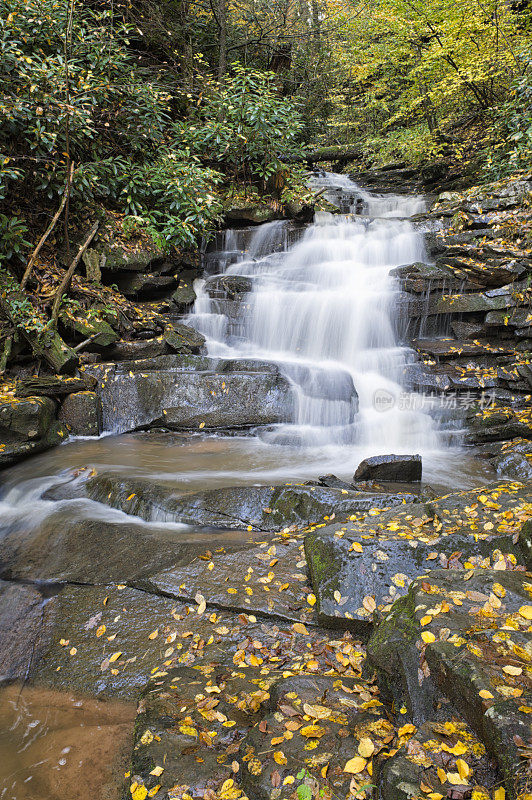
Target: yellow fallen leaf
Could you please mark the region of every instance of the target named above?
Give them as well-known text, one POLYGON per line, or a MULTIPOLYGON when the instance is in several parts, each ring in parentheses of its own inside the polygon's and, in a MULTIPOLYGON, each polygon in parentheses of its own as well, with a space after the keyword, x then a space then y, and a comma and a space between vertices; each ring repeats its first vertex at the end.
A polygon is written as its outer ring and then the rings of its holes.
POLYGON ((126 502, 127 502, 136 496, 136 493, 132 493, 126 498, 126 502))
POLYGON ((441 745, 441 749, 447 752, 456 756, 462 755, 468 752, 468 748, 463 742, 459 741, 453 746, 449 746, 444 743, 441 745))
POLYGON ((447 772, 447 781, 453 785, 460 785, 464 784, 467 785, 467 780, 461 777, 461 775, 457 772, 447 772))
POLYGON ((276 763, 280 765, 284 765, 287 764, 287 759, 283 752, 281 751, 278 751, 274 752, 274 759, 276 763))
POLYGON ((528 620, 532 620, 532 605, 523 605, 525 606, 521 606, 519 610, 519 614, 528 620))
POLYGON ((131 785, 130 790, 132 796, 132 800, 143 800, 147 797, 148 791, 146 787, 142 785, 140 785, 135 782, 135 783, 131 785))
POLYGON ((314 606, 316 603, 316 596, 312 593, 311 593, 307 595, 307 601, 309 605, 314 606))
POLYGON ((420 622, 421 626, 425 626, 431 622, 432 620, 432 616, 428 615, 424 615, 420 620, 420 622))
POLYGON ((494 696, 490 691, 483 689, 479 691, 479 696, 484 699, 492 699, 494 696))
POLYGON ((505 800, 506 794, 504 787, 500 787, 495 790, 493 797, 493 800, 505 800))
POLYGON ((458 772, 460 777, 464 780, 469 776, 471 770, 468 764, 462 759, 457 759, 456 764, 456 768, 458 772))
POLYGON ((414 734, 416 731, 416 726, 411 723, 406 723, 405 725, 401 726, 398 730, 398 734, 400 737, 414 734))
POLYGON ((304 624, 302 623, 295 623, 292 625, 292 629, 296 632, 305 635, 309 635, 308 631, 304 624))
POLYGON ((523 668, 512 665, 506 665, 501 669, 507 674, 513 676, 517 676, 522 674, 522 669, 523 668))
POLYGON ((155 630, 149 634, 148 638, 151 640, 153 640, 158 637, 159 633, 158 629, 155 630))
POLYGON ((104 625, 100 625, 96 631, 96 635, 98 638, 102 636, 106 631, 106 626, 104 625))
POLYGON ((110 664, 111 663, 114 662, 118 660, 122 654, 122 651, 118 651, 114 653, 113 653, 109 659, 110 664))
POLYGON ((158 777, 164 772, 164 768, 160 766, 156 766, 150 771, 150 775, 152 775, 158 777))
POLYGON ((432 632, 428 631, 424 631, 421 633, 421 637, 424 643, 427 644, 434 642, 436 639, 435 635, 432 632))
POLYGON ((359 756, 357 756, 349 760, 348 760, 344 767, 343 771, 352 774, 357 774, 361 772, 365 769, 367 763, 366 759, 359 756))
POLYGON ((365 596, 362 602, 364 607, 367 611, 371 613, 375 611, 376 609, 376 603, 375 599, 371 596, 365 596))
POLYGON ((365 758, 369 758, 373 755, 375 748, 373 741, 368 737, 363 737, 360 741, 358 747, 358 751, 359 755, 365 758))
POLYGON ((325 728, 319 725, 310 725, 303 727, 300 731, 301 735, 307 738, 321 738, 326 732, 325 728))

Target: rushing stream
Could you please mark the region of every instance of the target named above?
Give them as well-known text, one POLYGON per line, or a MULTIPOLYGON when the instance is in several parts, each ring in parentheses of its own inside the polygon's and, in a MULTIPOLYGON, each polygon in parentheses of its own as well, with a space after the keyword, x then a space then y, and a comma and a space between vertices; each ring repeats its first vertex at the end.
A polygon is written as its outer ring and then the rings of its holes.
MULTIPOLYGON (((279 221, 251 229, 226 231, 222 249, 209 261, 225 274, 247 281, 251 289, 240 304, 208 292, 208 281, 197 281, 197 302, 188 322, 206 336, 210 358, 258 360, 275 364, 289 381, 295 398, 293 421, 260 427, 249 435, 208 433, 136 432, 74 440, 4 472, 0 508, 0 533, 23 538, 45 523, 60 527, 65 520, 89 519, 112 523, 127 522, 150 526, 162 540, 184 540, 223 544, 243 534, 239 531, 208 531, 174 522, 146 522, 86 497, 43 498, 47 489, 88 467, 130 478, 148 478, 154 485, 172 483, 179 492, 234 486, 306 481, 328 473, 350 480, 357 465, 366 456, 382 453, 421 453, 425 481, 441 491, 477 485, 486 479, 485 468, 450 441, 439 427, 430 399, 411 394, 403 386, 404 367, 414 360, 414 353, 400 339, 404 323, 397 311, 397 284, 390 273, 394 267, 426 259, 423 233, 408 218, 424 209, 422 198, 370 195, 342 176, 325 175, 314 180, 341 209, 342 215, 320 214, 314 224, 305 227, 279 221)), ((19 800, 35 797, 55 796, 55 782, 61 777, 63 790, 75 784, 75 769, 83 766, 83 747, 91 764, 89 774, 98 773, 96 739, 108 722, 105 713, 89 704, 81 717, 78 702, 67 696, 57 699, 28 689, 19 698, 18 689, 4 691, 1 720, 10 734, 0 738, 0 798, 19 800)), ((103 787, 109 779, 102 766, 98 780, 103 787)), ((85 787, 78 796, 95 796, 85 787)), ((174 378, 166 371, 170 392, 174 378)))
POLYGON ((4 472, 1 512, 5 527, 35 525, 54 512, 116 521, 127 516, 91 500, 49 501, 40 497, 58 475, 88 466, 124 474, 174 482, 178 490, 189 491, 225 486, 307 480, 329 472, 349 480, 362 457, 382 453, 421 453, 425 481, 440 489, 473 486, 485 479, 485 468, 456 446, 451 447, 445 433, 439 430, 428 398, 406 392, 401 384, 405 365, 414 359, 414 352, 401 343, 401 320, 396 308, 397 285, 390 273, 395 266, 426 260, 423 232, 408 219, 425 208, 422 197, 368 194, 344 176, 328 174, 314 180, 346 214, 321 213, 314 224, 303 227, 280 221, 253 228, 227 231, 215 262, 224 274, 249 278, 253 288, 235 312, 220 300, 210 298, 197 281, 198 300, 188 322, 206 335, 209 356, 275 362, 290 380, 296 399, 293 422, 261 428, 254 435, 182 434, 141 433, 76 440, 4 472))
POLYGON ((241 316, 237 336, 228 332, 227 317, 217 312, 217 301, 201 293, 190 321, 207 337, 209 353, 226 358, 257 358, 275 362, 294 383, 297 400, 295 422, 262 436, 268 443, 294 443, 303 447, 350 447, 338 456, 348 469, 355 463, 354 448, 367 453, 412 452, 430 453, 440 447, 438 434, 421 398, 407 397, 400 386, 404 367, 413 354, 399 343, 394 301, 397 286, 389 273, 393 267, 426 260, 423 233, 416 231, 407 217, 425 209, 422 199, 390 195, 379 199, 360 191, 347 177, 326 175, 322 183, 343 189, 343 201, 352 194, 352 210, 362 202, 363 217, 323 215, 305 230, 299 241, 287 248, 287 223, 276 222, 260 227, 251 237, 247 249, 241 252, 237 263, 228 267, 226 273, 250 277, 253 287, 241 316))

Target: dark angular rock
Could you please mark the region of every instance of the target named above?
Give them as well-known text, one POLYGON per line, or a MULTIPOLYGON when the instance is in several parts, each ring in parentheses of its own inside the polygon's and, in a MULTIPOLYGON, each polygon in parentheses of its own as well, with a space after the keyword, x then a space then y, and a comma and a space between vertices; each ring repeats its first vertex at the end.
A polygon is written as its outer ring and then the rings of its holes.
POLYGON ((45 397, 30 397, 22 399, 16 398, 0 403, 0 439, 2 443, 0 450, 0 466, 7 466, 20 460, 31 454, 41 452, 63 442, 67 434, 66 429, 55 418, 56 405, 52 399, 45 397))
POLYGON ((434 303, 433 313, 440 314, 450 314, 487 312, 496 310, 507 309, 515 306, 516 302, 512 295, 511 291, 509 288, 507 293, 494 296, 490 296, 489 293, 453 294, 444 296, 434 303))
POLYGON ((196 294, 191 281, 186 281, 182 279, 177 288, 173 293, 171 297, 172 301, 181 313, 184 313, 192 307, 196 299, 196 294))
POLYGON ((468 339, 477 339, 486 334, 486 327, 483 322, 469 321, 454 321, 450 323, 452 329, 457 338, 461 340, 468 339))
POLYGON ((480 443, 493 441, 510 440, 515 438, 532 439, 532 422, 528 413, 508 407, 500 408, 496 406, 472 414, 468 419, 468 428, 467 441, 471 443, 480 443))
POLYGON ((252 290, 252 281, 249 277, 236 275, 217 275, 207 278, 204 285, 204 291, 212 297, 217 297, 221 296, 230 299, 238 299, 252 290))
POLYGON ((85 340, 91 338, 93 344, 99 347, 106 347, 114 343, 119 339, 119 335, 107 321, 79 313, 75 314, 67 311, 61 311, 60 320, 63 326, 74 335, 78 341, 85 340))
POLYGON ((426 569, 438 565, 447 569, 465 568, 466 564, 501 564, 504 556, 510 555, 515 562, 531 564, 527 535, 516 541, 520 530, 517 514, 523 513, 530 496, 530 488, 522 484, 501 482, 480 489, 457 493, 424 503, 402 505, 381 512, 375 507, 367 517, 341 524, 335 523, 307 532, 305 538, 305 551, 317 604, 318 618, 322 624, 363 630, 382 613, 387 611, 394 600, 407 592, 409 584, 426 569), (497 530, 499 515, 506 512, 514 522, 503 531, 497 530), (475 505, 482 510, 471 522, 468 509, 475 505))
POLYGON ((146 297, 159 295, 163 292, 176 286, 177 282, 177 278, 172 275, 164 275, 152 274, 145 272, 133 272, 129 274, 121 274, 115 278, 115 282, 119 290, 127 297, 146 297))
POLYGON ((17 381, 15 391, 16 397, 28 398, 29 397, 41 396, 53 398, 56 397, 63 397, 69 394, 83 391, 93 388, 96 382, 92 377, 88 375, 79 378, 56 375, 58 376, 44 376, 40 377, 24 378, 17 381))
POLYGON ((384 455, 382 456, 376 456, 366 459, 358 466, 354 476, 355 481, 375 480, 378 481, 391 481, 403 483, 416 482, 421 480, 422 472, 422 460, 420 455, 384 455))
POLYGON ((102 427, 102 409, 100 397, 96 392, 86 391, 69 394, 64 400, 58 414, 59 421, 65 424, 72 435, 79 436, 97 436, 101 433, 102 427))
POLYGON ((154 358, 164 354, 167 350, 163 337, 160 336, 152 339, 134 340, 130 341, 124 340, 118 341, 107 352, 106 358, 119 361, 126 360, 131 360, 147 358, 154 358))
POLYGON ((172 325, 168 325, 165 329, 163 337, 166 343, 172 351, 180 353, 197 353, 201 352, 205 344, 205 337, 193 328, 189 326, 179 323, 175 323, 172 325))
POLYGON ((233 225, 241 226, 242 225, 258 225, 269 222, 282 219, 283 215, 269 206, 265 205, 245 205, 231 208, 225 210, 225 220, 229 228, 233 225))

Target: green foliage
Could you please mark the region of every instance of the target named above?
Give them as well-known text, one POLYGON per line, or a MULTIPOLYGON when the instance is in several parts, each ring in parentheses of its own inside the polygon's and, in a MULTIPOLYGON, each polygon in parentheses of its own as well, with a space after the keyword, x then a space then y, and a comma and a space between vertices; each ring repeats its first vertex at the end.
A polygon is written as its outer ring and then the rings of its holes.
POLYGON ((29 247, 29 243, 25 238, 28 232, 27 226, 16 216, 10 217, 0 213, 0 263, 9 261, 15 257, 20 257, 24 252, 26 247, 29 247))
POLYGON ((273 73, 245 69, 242 65, 234 63, 232 72, 221 85, 211 86, 210 92, 200 104, 195 115, 177 128, 178 141, 184 142, 195 153, 202 156, 208 156, 225 171, 235 176, 266 180, 282 166, 282 161, 298 153, 301 148, 298 138, 303 125, 297 102, 293 99, 280 97, 273 73))
POLYGON ((498 178, 508 175, 518 170, 532 167, 532 49, 528 49, 522 58, 525 65, 522 73, 515 78, 511 86, 507 100, 498 107, 495 117, 495 133, 497 141, 487 154, 487 160, 486 171, 488 176, 498 178))
MULTIPOLYGON (((150 67, 132 51, 131 39, 139 34, 125 18, 119 4, 60 4, 53 0, 5 0, 0 29, 0 81, 4 89, 0 101, 3 123, 0 132, 0 201, 16 196, 38 205, 56 205, 64 189, 69 160, 76 164, 71 192, 71 208, 100 204, 129 217, 135 217, 159 246, 193 245, 218 219, 222 208, 218 188, 225 174, 252 181, 264 180, 278 169, 283 155, 294 152, 301 124, 293 101, 281 98, 271 76, 236 65, 221 85, 209 79, 196 103, 176 84, 173 72, 150 67), (189 118, 182 118, 182 110, 193 109, 189 118)), ((2 234, 12 243, 12 253, 25 243, 17 224, 2 234)))
MULTIPOLYGON (((401 157, 414 164, 460 147, 465 131, 482 120, 486 135, 498 108, 503 109, 514 86, 516 116, 522 119, 526 114, 524 69, 527 62, 526 50, 530 45, 530 8, 517 10, 517 5, 503 0, 464 0, 458 4, 453 0, 374 0, 362 8, 359 15, 349 23, 349 32, 338 52, 338 62, 343 65, 341 77, 330 93, 335 108, 331 122, 335 135, 343 141, 365 141, 368 162, 401 157)), ((520 129, 513 134, 525 136, 521 122, 515 122, 520 129)), ((512 116, 509 108, 502 115, 512 116)))

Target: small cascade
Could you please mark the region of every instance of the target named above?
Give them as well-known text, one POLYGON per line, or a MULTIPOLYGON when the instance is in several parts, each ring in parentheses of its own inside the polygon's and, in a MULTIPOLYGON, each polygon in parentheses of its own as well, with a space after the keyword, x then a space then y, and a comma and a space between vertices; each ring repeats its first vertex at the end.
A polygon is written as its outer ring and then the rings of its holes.
POLYGON ((346 215, 321 214, 318 221, 290 237, 290 224, 276 221, 255 229, 228 233, 225 238, 239 253, 223 270, 225 274, 243 276, 251 280, 252 290, 238 306, 238 325, 233 325, 224 303, 208 295, 197 281, 198 299, 189 323, 206 335, 209 355, 217 357, 273 361, 292 382, 297 404, 293 424, 277 426, 260 434, 267 442, 313 447, 355 445, 371 452, 416 452, 438 448, 438 433, 421 397, 406 394, 402 387, 404 367, 414 358, 411 350, 401 345, 395 303, 398 287, 389 271, 398 266, 426 260, 423 232, 416 231, 409 218, 425 209, 422 198, 369 194, 345 176, 325 174, 312 182, 343 210, 350 209, 346 215))

